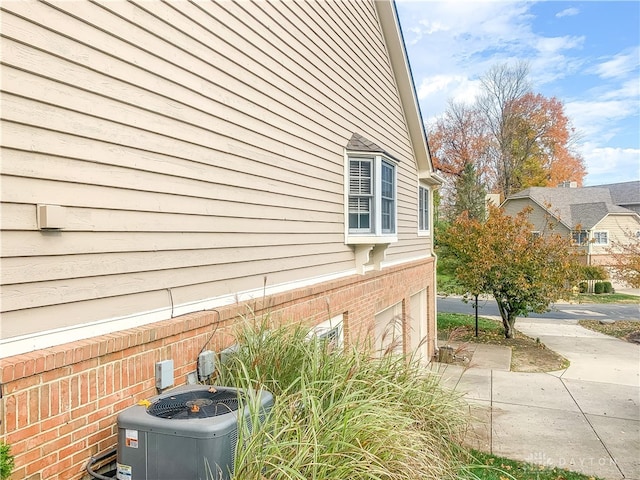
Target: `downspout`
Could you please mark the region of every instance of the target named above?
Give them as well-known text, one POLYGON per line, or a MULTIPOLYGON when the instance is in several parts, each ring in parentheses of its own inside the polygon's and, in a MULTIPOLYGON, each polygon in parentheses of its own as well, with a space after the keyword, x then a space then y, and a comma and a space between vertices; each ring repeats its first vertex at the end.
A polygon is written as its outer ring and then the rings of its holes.
POLYGON ((434 259, 433 282, 433 289, 434 287, 433 297, 434 299, 433 304, 434 320, 433 318, 434 326, 433 351, 432 359, 436 357, 438 349, 438 324, 437 317, 438 313, 437 302, 438 295, 437 294, 437 273, 438 257, 435 251, 434 244, 434 238, 432 235, 432 246, 431 248, 434 259))

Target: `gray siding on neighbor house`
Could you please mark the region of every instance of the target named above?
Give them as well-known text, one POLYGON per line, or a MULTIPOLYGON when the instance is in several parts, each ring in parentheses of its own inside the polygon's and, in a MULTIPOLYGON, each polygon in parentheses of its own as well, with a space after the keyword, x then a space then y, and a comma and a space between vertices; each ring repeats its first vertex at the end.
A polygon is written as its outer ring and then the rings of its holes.
POLYGON ((387 260, 400 261, 430 254, 431 238, 417 236, 417 171, 404 115, 373 2, 59 2, 4 2, 2 6, 2 280, 2 338, 157 309, 263 287, 264 280, 271 286, 354 269, 353 248, 344 244, 344 148, 355 131, 398 157, 398 243, 389 247, 387 260), (48 233, 37 228, 36 204, 66 206, 66 228, 48 233))
MULTIPOLYGON (((556 220, 543 208, 528 198, 518 198, 514 199, 510 199, 504 202, 503 207, 505 211, 508 215, 514 216, 527 207, 533 208, 528 217, 529 222, 533 225, 533 229, 542 233, 551 231, 563 235, 568 235, 570 231, 562 224, 556 220)), ((550 209, 552 213, 554 208, 551 205, 550 209)))

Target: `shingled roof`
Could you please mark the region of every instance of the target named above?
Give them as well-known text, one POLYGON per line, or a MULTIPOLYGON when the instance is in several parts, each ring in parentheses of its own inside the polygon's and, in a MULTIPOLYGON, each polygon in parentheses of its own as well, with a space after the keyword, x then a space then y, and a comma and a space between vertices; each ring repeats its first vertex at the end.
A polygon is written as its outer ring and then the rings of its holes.
POLYGON ((635 215, 635 212, 616 204, 613 199, 609 188, 603 187, 565 188, 533 187, 521 191, 511 196, 507 200, 515 199, 530 198, 541 207, 547 211, 568 228, 572 229, 578 225, 583 229, 589 230, 596 225, 608 214, 622 214, 635 215))
POLYGON ((373 153, 380 153, 397 161, 400 161, 395 156, 389 153, 379 146, 373 142, 367 139, 361 135, 357 133, 353 133, 352 136, 347 144, 346 149, 350 151, 373 153))
POLYGON ((629 205, 640 205, 640 181, 631 181, 627 182, 600 185, 591 187, 585 187, 586 189, 601 188, 605 188, 609 190, 613 203, 616 205, 624 206, 629 205))

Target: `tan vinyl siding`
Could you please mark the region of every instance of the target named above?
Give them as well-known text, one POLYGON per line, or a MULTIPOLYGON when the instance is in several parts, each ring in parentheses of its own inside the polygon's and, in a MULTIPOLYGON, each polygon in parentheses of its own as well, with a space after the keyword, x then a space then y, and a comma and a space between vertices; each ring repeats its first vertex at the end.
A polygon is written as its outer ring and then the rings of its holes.
POLYGON ((398 242, 388 249, 387 261, 400 261, 430 254, 430 237, 417 237, 417 170, 402 108, 373 2, 109 2, 5 2, 2 15, 2 148, 2 338, 149 311, 259 288, 303 280, 355 269, 353 248, 344 244, 344 146, 355 131, 398 157, 398 242), (38 231, 36 204, 64 205, 67 225, 59 232, 38 231))
POLYGON ((640 222, 636 216, 630 215, 621 215, 609 214, 596 225, 592 230, 592 239, 593 237, 593 232, 607 232, 608 238, 608 244, 605 245, 593 243, 590 250, 593 255, 609 255, 615 244, 627 244, 632 241, 637 241, 632 235, 631 239, 628 234, 635 235, 635 232, 640 231, 640 222))

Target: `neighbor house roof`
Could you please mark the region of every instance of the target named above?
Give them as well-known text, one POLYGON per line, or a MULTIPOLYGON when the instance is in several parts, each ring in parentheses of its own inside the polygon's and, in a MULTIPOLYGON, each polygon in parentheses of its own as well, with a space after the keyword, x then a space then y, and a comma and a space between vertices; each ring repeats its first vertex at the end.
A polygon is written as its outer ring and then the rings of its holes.
POLYGON ((640 181, 628 181, 630 182, 625 182, 609 184, 599 185, 591 187, 584 187, 588 189, 601 188, 607 188, 611 194, 612 202, 616 205, 635 205, 640 204, 640 181))
POLYGON ((615 204, 609 188, 603 187, 567 188, 532 187, 521 191, 509 197, 506 201, 518 199, 529 198, 552 215, 569 229, 573 229, 577 226, 587 230, 595 226, 605 217, 610 214, 623 214, 636 215, 633 211, 615 204))

